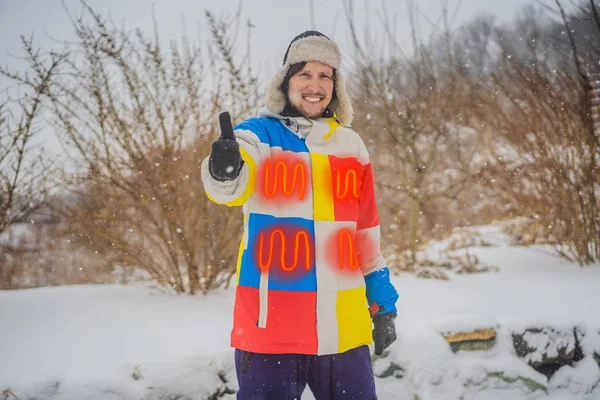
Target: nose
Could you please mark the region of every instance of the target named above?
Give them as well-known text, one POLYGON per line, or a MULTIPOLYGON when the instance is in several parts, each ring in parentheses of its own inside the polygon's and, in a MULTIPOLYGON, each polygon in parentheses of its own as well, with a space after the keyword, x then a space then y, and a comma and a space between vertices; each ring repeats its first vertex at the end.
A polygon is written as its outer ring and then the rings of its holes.
POLYGON ((308 89, 311 91, 318 92, 321 90, 321 86, 318 77, 313 76, 308 83, 308 89))

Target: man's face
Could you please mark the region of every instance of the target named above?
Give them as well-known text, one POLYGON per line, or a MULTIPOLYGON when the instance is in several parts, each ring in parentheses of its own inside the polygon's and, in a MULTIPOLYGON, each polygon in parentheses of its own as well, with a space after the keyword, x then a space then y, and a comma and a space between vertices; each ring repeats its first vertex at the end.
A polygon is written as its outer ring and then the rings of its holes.
POLYGON ((289 82, 288 97, 290 102, 301 114, 307 118, 312 119, 320 118, 328 105, 332 98, 334 85, 332 67, 318 62, 307 62, 304 68, 291 77, 289 82))

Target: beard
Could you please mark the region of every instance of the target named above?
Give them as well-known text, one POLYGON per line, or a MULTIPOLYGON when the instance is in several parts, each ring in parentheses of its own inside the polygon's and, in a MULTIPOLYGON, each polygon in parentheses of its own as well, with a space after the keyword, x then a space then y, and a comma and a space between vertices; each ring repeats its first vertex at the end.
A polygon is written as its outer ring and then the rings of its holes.
POLYGON ((320 102, 312 104, 302 98, 302 94, 298 92, 291 92, 289 95, 289 103, 299 114, 308 119, 317 119, 322 117, 328 105, 325 101, 325 96, 320 94, 316 95, 324 98, 320 102))

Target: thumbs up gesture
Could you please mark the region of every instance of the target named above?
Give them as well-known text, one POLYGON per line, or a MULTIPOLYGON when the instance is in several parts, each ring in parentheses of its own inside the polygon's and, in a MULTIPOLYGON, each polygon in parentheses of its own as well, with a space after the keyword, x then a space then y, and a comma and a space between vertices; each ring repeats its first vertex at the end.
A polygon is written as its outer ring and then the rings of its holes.
POLYGON ((231 118, 228 112, 222 112, 219 116, 221 135, 212 145, 212 150, 209 159, 209 172, 213 178, 220 181, 235 180, 238 176, 243 165, 243 161, 240 154, 239 145, 235 138, 232 125, 231 118))

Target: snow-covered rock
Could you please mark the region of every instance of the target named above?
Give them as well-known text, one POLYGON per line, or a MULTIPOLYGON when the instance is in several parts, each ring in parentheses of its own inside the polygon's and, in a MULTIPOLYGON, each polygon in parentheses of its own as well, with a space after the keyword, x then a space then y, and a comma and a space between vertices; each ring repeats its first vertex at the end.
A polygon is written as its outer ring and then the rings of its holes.
POLYGON ((544 327, 542 328, 528 328, 522 333, 513 333, 513 341, 517 355, 525 359, 525 361, 535 369, 550 378, 557 370, 566 365, 572 366, 584 357, 580 344, 579 345, 584 333, 577 327, 571 329, 561 330, 550 327, 544 327))

